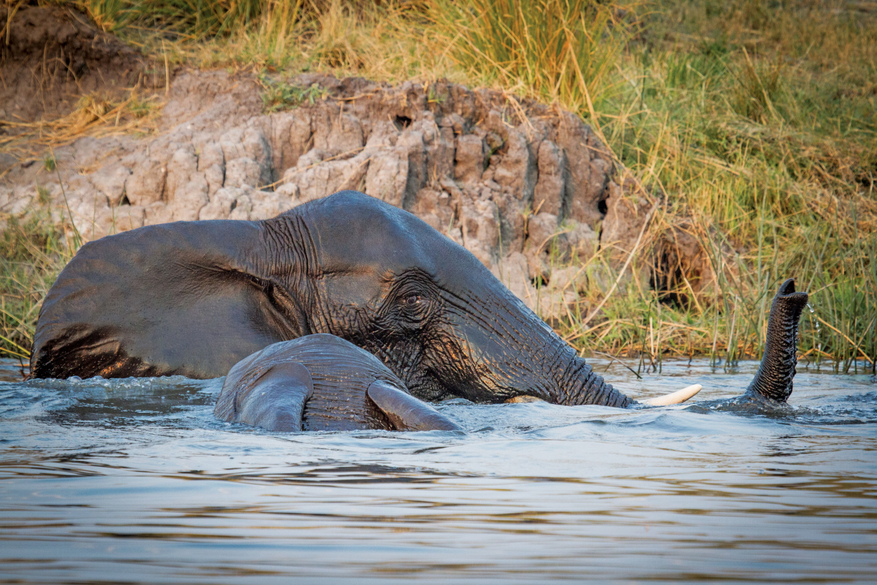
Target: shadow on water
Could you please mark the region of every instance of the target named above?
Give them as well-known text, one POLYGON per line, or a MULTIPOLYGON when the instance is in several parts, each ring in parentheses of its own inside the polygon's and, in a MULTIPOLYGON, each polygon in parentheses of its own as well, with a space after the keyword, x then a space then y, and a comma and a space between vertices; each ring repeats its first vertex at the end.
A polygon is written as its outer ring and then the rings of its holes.
POLYGON ((738 399, 758 364, 744 364, 735 372, 716 371, 703 364, 669 363, 660 377, 637 380, 621 367, 605 373, 633 396, 650 397, 692 382, 706 386, 697 403, 663 408, 622 410, 600 407, 562 407, 543 403, 481 405, 453 399, 437 406, 468 432, 395 433, 383 431, 331 432, 284 435, 216 421, 211 411, 222 380, 198 381, 183 378, 0 382, 0 582, 65 583, 194 583, 383 582, 396 580, 489 582, 567 580, 826 582, 870 582, 877 570, 877 388, 869 378, 800 371, 789 408, 765 409, 738 399))

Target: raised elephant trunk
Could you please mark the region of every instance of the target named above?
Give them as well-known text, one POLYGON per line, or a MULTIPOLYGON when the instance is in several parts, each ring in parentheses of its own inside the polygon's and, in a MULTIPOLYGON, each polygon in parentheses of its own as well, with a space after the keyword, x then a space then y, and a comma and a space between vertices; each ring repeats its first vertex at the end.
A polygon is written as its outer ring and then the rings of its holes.
MULTIPOLYGON (((792 393, 797 361, 797 336, 800 317, 809 299, 807 292, 796 292, 793 279, 788 279, 781 286, 772 303, 769 319, 765 350, 759 369, 746 391, 746 396, 757 396, 785 403, 792 393)), ((627 407, 635 402, 609 385, 582 360, 576 357, 577 362, 572 370, 576 373, 567 385, 568 394, 561 395, 560 404, 599 404, 609 406, 627 407)), ((660 405, 683 401, 672 399, 668 401, 647 401, 646 404, 660 405)))
POLYGON ((771 305, 764 355, 759 369, 747 390, 746 395, 764 397, 780 402, 786 402, 793 389, 793 378, 796 372, 797 350, 796 342, 800 317, 804 308, 808 302, 808 294, 804 292, 795 292, 794 279, 788 279, 781 286, 771 305))

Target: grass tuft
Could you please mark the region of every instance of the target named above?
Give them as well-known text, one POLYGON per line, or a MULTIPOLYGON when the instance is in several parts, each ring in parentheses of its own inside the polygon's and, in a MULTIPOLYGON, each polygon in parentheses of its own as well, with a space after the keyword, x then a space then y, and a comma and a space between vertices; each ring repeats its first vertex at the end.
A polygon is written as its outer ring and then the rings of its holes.
POLYGON ((296 107, 306 102, 312 104, 326 97, 327 91, 316 83, 308 87, 301 87, 281 81, 271 79, 264 75, 259 75, 259 81, 263 88, 262 97, 263 107, 266 112, 275 112, 296 107))
POLYGON ((465 2, 433 0, 430 13, 437 30, 437 39, 456 63, 481 83, 498 86, 514 92, 531 94, 543 100, 569 105, 592 114, 613 96, 619 81, 613 73, 632 31, 633 18, 628 11, 619 11, 615 6, 590 0, 534 0, 522 2, 513 0, 472 0, 465 2))
POLYGON ((40 187, 34 204, 21 218, 13 217, 7 218, 5 227, 0 234, 0 356, 16 358, 25 361, 29 360, 31 343, 41 303, 60 271, 76 250, 62 225, 60 227, 53 218, 48 206, 49 200, 48 192, 40 187))

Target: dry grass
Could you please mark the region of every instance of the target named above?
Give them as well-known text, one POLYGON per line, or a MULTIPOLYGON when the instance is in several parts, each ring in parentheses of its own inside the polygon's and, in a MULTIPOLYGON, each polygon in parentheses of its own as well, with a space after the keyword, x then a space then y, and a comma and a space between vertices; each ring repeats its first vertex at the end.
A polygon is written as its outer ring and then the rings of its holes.
POLYGON ((126 99, 117 102, 97 95, 84 95, 69 114, 54 119, 37 121, 30 123, 0 120, 0 127, 4 128, 6 135, 0 137, 0 149, 16 155, 19 159, 39 157, 44 152, 71 143, 84 136, 101 137, 113 135, 148 134, 157 132, 157 118, 160 112, 160 98, 156 96, 141 97, 135 92, 131 92, 126 99))

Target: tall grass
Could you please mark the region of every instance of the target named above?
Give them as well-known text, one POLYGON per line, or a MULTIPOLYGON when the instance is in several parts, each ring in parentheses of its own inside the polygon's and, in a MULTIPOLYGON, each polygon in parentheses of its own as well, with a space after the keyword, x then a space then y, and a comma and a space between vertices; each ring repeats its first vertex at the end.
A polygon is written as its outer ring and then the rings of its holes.
POLYGON ((41 303, 60 271, 76 250, 75 235, 69 235, 64 227, 64 222, 59 226, 53 218, 50 210, 48 193, 40 189, 36 203, 22 219, 12 217, 7 219, 5 228, 0 235, 0 356, 17 358, 25 362, 29 359, 31 343, 41 303))
POLYGON ((285 31, 296 24, 301 16, 307 0, 85 0, 71 0, 72 3, 90 15, 97 26, 108 32, 122 32, 125 28, 133 25, 157 29, 166 34, 171 33, 201 38, 228 35, 255 27, 265 33, 284 36, 285 31))
POLYGON ((415 76, 445 75, 451 73, 445 68, 436 66, 431 47, 423 43, 421 26, 426 18, 426 0, 69 0, 92 17, 99 26, 147 52, 175 63, 209 67, 224 66, 276 70, 292 73, 312 69, 329 70, 341 75, 358 74, 392 80, 399 80, 415 76))
POLYGON ((449 0, 433 0, 430 13, 436 25, 438 39, 446 48, 447 53, 473 77, 484 83, 500 86, 509 90, 533 94, 544 100, 569 104, 586 104, 592 114, 612 97, 612 89, 619 81, 613 74, 625 47, 630 31, 616 7, 591 0, 471 0, 464 2, 449 0))
POLYGON ((789 275, 797 278, 799 288, 811 291, 814 311, 803 318, 801 350, 808 357, 826 356, 839 361, 845 370, 864 360, 872 369, 877 353, 874 323, 877 307, 873 260, 877 226, 877 194, 874 189, 877 154, 877 13, 861 16, 840 3, 803 3, 777 7, 765 18, 758 3, 736 1, 723 6, 705 1, 668 5, 654 15, 641 45, 631 45, 621 70, 630 82, 624 95, 608 104, 600 117, 608 141, 625 165, 665 194, 671 215, 697 218, 696 224, 719 229, 701 240, 715 274, 715 286, 702 290, 698 310, 685 309, 705 330, 712 321, 714 355, 731 361, 761 352, 770 300, 779 282, 789 275))

